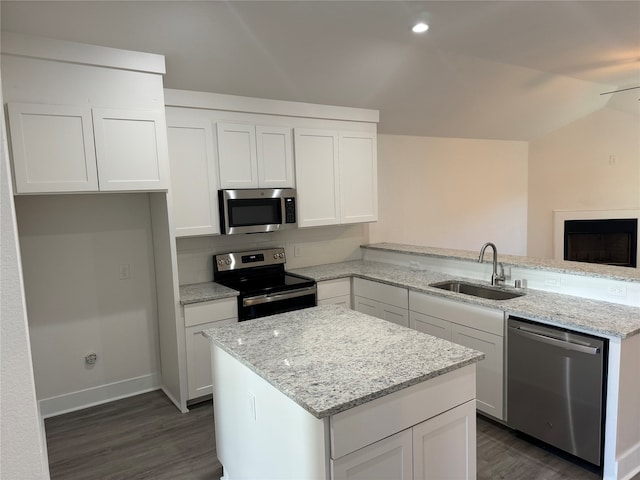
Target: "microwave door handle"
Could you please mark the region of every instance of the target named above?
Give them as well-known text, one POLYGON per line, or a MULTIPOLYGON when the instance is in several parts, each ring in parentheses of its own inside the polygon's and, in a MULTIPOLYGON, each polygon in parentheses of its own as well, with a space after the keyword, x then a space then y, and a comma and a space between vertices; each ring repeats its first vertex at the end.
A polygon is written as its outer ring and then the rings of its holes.
POLYGON ((276 294, 267 294, 258 296, 243 298, 243 307, 268 303, 289 299, 316 293, 316 286, 308 287, 292 291, 276 294))

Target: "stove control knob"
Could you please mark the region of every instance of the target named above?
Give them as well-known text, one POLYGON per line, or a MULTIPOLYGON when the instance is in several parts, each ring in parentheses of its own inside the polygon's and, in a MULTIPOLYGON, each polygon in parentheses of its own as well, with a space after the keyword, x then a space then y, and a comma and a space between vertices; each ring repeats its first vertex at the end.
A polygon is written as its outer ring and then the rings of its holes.
POLYGON ((229 259, 227 259, 225 263, 228 265, 232 264, 231 263, 231 260, 229 259))
POLYGON ((273 256, 274 259, 277 259, 279 255, 278 253, 274 253, 273 256))
POLYGON ((279 256, 281 259, 284 258, 284 253, 279 253, 279 256))
POLYGON ((218 265, 220 265, 220 266, 224 265, 224 260, 220 259, 218 261, 218 265))

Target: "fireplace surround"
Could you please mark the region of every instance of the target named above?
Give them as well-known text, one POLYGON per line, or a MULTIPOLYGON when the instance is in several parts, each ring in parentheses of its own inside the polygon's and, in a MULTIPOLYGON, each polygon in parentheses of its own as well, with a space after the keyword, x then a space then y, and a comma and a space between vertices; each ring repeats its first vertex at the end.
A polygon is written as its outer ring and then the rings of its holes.
POLYGON ((637 267, 637 251, 638 219, 592 219, 590 220, 564 220, 564 260, 620 266, 637 267))
POLYGON ((637 268, 638 264, 638 236, 639 212, 631 210, 610 211, 554 211, 554 257, 559 260, 563 260, 637 268))

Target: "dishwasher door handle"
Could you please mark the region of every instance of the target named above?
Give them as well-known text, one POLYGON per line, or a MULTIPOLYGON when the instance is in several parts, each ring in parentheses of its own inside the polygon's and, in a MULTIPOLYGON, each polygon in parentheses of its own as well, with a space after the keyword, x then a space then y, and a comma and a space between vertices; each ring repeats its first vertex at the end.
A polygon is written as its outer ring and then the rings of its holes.
POLYGON ((600 348, 591 346, 583 345, 564 340, 557 339, 538 333, 532 332, 520 327, 510 327, 511 333, 515 333, 539 342, 573 351, 594 355, 600 354, 600 348))

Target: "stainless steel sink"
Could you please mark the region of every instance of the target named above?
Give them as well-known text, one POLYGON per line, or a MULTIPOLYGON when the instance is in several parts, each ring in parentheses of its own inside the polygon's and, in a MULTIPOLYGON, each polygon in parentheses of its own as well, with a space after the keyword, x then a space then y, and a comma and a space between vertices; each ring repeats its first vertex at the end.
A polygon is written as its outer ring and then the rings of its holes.
POLYGON ((526 293, 522 292, 517 292, 505 290, 499 288, 463 282, 457 281, 447 281, 430 284, 429 286, 458 293, 494 300, 504 300, 511 299, 522 296, 526 293))

